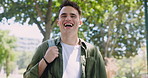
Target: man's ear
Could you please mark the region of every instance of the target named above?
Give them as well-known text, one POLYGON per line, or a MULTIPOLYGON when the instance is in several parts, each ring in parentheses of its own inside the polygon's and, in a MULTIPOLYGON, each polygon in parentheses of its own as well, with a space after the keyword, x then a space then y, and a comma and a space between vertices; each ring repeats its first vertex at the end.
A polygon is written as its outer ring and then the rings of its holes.
POLYGON ((83 23, 82 19, 81 21, 80 19, 80 21, 79 26, 80 28, 83 23))
POLYGON ((83 21, 81 20, 80 19, 80 24, 78 25, 83 25, 83 21))

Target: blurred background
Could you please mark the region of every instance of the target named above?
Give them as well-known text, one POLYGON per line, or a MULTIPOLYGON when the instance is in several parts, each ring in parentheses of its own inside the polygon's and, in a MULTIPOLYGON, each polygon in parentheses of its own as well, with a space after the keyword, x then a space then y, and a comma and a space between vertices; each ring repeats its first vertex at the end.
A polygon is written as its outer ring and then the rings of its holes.
MULTIPOLYGON (((78 3, 82 10, 82 15, 83 25, 79 29, 79 37, 97 46, 101 52, 105 61, 108 78, 148 78, 147 65, 147 61, 146 38, 146 25, 145 16, 148 15, 146 12, 146 9, 148 2, 147 0, 70 0, 78 3)), ((25 71, 34 54, 36 49, 43 41, 60 36, 59 29, 56 23, 59 7, 62 2, 67 0, 1 0, 0 3, 0 78, 23 78, 23 74, 25 71)))

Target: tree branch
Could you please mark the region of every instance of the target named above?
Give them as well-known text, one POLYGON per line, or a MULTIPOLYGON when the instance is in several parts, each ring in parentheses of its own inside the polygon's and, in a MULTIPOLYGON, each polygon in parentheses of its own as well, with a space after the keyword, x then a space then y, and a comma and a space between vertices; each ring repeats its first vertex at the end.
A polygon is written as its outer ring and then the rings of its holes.
POLYGON ((53 25, 57 19, 58 17, 57 15, 52 22, 51 25, 52 27, 53 25))
POLYGON ((45 36, 45 32, 38 21, 37 21, 35 17, 32 17, 32 18, 37 25, 43 36, 45 36))
POLYGON ((38 15, 40 17, 42 22, 46 21, 45 20, 45 17, 44 17, 42 12, 40 8, 39 7, 39 3, 38 5, 37 0, 34 0, 35 4, 35 8, 38 15))
POLYGON ((50 22, 51 25, 52 13, 52 0, 48 0, 48 4, 47 5, 48 9, 46 14, 46 18, 45 23, 50 22))

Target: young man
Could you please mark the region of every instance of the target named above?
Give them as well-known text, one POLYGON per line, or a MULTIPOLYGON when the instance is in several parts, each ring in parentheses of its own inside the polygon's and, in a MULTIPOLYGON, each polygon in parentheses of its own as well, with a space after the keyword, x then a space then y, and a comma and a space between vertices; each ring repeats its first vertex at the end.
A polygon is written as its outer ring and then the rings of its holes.
POLYGON ((104 62, 100 53, 96 47, 88 43, 83 40, 78 38, 78 31, 79 25, 82 25, 81 16, 81 12, 79 7, 76 3, 69 1, 67 1, 62 4, 60 9, 59 12, 59 17, 57 21, 57 25, 59 26, 61 34, 61 37, 57 39, 52 40, 48 40, 42 43, 38 48, 34 56, 25 73, 24 74, 24 78, 68 78, 107 78, 106 75, 105 67, 104 62))

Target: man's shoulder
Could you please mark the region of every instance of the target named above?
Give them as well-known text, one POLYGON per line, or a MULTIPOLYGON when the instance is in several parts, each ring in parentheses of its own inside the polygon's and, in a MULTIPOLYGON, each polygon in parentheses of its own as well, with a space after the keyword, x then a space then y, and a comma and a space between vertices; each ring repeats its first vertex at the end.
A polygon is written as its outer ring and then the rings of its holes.
POLYGON ((87 48, 86 49, 87 57, 95 57, 95 55, 99 52, 96 46, 90 43, 86 42, 85 43, 87 48))
POLYGON ((38 47, 39 48, 44 48, 48 46, 48 40, 46 40, 42 42, 38 47))
POLYGON ((96 46, 94 44, 87 42, 86 41, 86 45, 90 47, 91 48, 95 48, 96 46))

